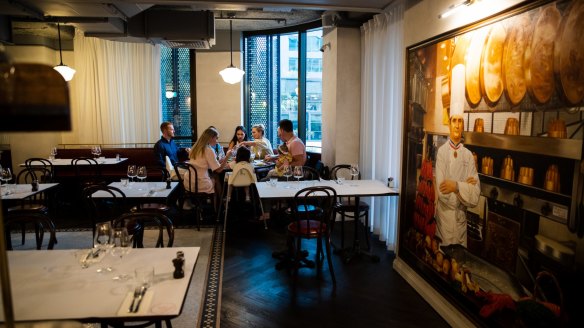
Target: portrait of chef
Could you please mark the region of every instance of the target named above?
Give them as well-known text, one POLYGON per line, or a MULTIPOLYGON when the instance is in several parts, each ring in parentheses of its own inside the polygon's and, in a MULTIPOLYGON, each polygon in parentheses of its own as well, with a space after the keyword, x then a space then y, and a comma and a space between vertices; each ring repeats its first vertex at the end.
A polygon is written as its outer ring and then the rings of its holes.
POLYGON ((438 150, 436 158, 436 185, 438 189, 438 193, 435 216, 437 225, 436 234, 442 241, 442 245, 459 244, 467 247, 467 231, 466 208, 477 206, 480 194, 480 184, 472 152, 463 146, 462 135, 464 128, 464 118, 463 114, 465 98, 464 79, 464 65, 459 64, 452 69, 451 92, 449 119, 449 139, 438 150))

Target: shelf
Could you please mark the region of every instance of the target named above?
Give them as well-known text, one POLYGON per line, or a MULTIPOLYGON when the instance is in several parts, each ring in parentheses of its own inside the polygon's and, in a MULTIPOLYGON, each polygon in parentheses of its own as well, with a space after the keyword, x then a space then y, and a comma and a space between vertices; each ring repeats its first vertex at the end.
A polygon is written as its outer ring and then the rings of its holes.
POLYGON ((513 151, 565 158, 576 160, 581 160, 582 156, 582 140, 572 139, 565 139, 541 137, 523 136, 514 136, 498 134, 484 133, 464 132, 464 144, 473 146, 491 148, 513 151))

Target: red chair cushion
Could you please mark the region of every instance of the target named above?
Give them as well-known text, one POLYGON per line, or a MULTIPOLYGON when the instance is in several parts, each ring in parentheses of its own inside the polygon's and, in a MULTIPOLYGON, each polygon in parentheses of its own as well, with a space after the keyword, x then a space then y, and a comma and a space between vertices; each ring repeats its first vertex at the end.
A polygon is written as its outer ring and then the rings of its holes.
POLYGON ((293 234, 297 235, 308 236, 316 236, 325 232, 327 228, 325 224, 315 220, 302 220, 298 222, 293 222, 288 225, 288 231, 293 234))

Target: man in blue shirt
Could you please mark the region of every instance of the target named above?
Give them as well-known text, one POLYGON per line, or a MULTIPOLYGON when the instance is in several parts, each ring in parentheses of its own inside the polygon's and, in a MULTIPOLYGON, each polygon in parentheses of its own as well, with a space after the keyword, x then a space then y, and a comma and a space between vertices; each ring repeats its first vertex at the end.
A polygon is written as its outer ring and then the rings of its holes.
MULTIPOLYGON (((160 127, 162 134, 161 138, 154 146, 154 153, 156 157, 158 164, 162 167, 166 166, 165 160, 165 156, 168 156, 172 164, 178 161, 178 153, 180 150, 178 146, 174 143, 173 139, 175 132, 172 122, 163 122, 160 127)), ((185 148, 186 152, 190 152, 190 148, 185 148)))

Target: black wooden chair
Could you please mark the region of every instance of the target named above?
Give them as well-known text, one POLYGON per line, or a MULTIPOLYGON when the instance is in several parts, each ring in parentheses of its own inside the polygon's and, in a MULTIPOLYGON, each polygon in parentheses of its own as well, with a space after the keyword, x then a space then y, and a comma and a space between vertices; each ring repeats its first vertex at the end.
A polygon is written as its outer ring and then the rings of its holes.
MULTIPOLYGON (((159 203, 141 203, 131 208, 131 212, 146 211, 155 211, 163 213, 167 213, 170 208, 167 204, 159 203)), ((170 175, 166 168, 160 167, 147 167, 147 172, 151 173, 152 172, 156 172, 160 173, 161 178, 156 180, 166 182, 170 175)), ((147 181, 156 181, 149 179, 147 178, 147 181)))
MULTIPOLYGON (((87 213, 91 220, 93 228, 93 236, 95 236, 95 226, 97 222, 112 221, 122 214, 126 212, 126 196, 120 189, 110 186, 100 184, 87 186, 83 190, 82 195, 87 213), (96 192, 101 192, 104 197, 97 197, 96 192)), ((128 233, 131 235, 134 229, 128 229, 128 233)))
POLYGON ((25 160, 25 167, 27 171, 31 172, 36 180, 40 183, 48 183, 53 181, 54 175, 54 168, 51 161, 43 158, 29 158, 25 160), (34 173, 40 173, 37 177, 34 173))
POLYGON ((299 267, 307 266, 306 255, 302 250, 301 243, 302 239, 316 239, 317 248, 315 256, 318 278, 322 277, 322 270, 323 260, 326 254, 329 270, 334 286, 336 283, 331 254, 331 236, 330 223, 333 216, 333 210, 337 195, 333 188, 325 186, 316 186, 302 189, 295 194, 292 210, 291 222, 287 225, 287 233, 289 241, 289 249, 290 253, 293 257, 293 262, 292 266, 294 277, 296 283, 299 267), (323 250, 323 240, 325 245, 323 250))
MULTIPOLYGON (((345 231, 344 233, 345 218, 352 218, 356 220, 364 219, 365 237, 369 235, 368 226, 368 218, 370 206, 361 200, 357 205, 355 197, 339 197, 338 201, 334 208, 335 217, 337 213, 341 215, 341 241, 340 248, 344 249, 344 239, 345 231), (359 209, 355 214, 355 208, 359 209)), ((331 180, 337 181, 339 178, 343 178, 348 181, 353 180, 360 180, 360 173, 357 177, 350 174, 350 165, 346 164, 341 164, 333 167, 330 172, 331 180)), ((367 245, 367 250, 370 250, 369 238, 365 238, 367 245)), ((331 231, 334 230, 335 220, 331 221, 331 231)))
POLYGON ((211 206, 214 212, 216 209, 215 198, 215 194, 203 193, 198 191, 198 174, 195 167, 189 163, 183 162, 176 162, 174 165, 179 181, 180 194, 179 195, 179 210, 182 211, 184 200, 189 199, 194 207, 196 212, 197 227, 199 231, 203 215, 203 206, 211 206))
POLYGON ((153 226, 159 230, 158 238, 155 246, 156 248, 165 247, 164 242, 164 230, 166 233, 168 240, 166 247, 173 247, 175 233, 173 223, 171 219, 160 212, 152 211, 146 211, 144 212, 133 212, 124 214, 117 218, 113 222, 113 226, 116 227, 132 226, 135 222, 142 227, 140 233, 134 235, 134 247, 140 248, 144 248, 143 239, 144 229, 149 226, 153 226))
POLYGON ((40 250, 42 246, 45 232, 46 230, 50 235, 47 247, 49 250, 53 249, 56 239, 55 225, 54 224, 50 217, 45 214, 39 212, 35 213, 29 212, 30 213, 22 212, 20 213, 13 213, 7 214, 4 224, 5 230, 6 246, 8 250, 13 250, 11 239, 11 230, 15 227, 21 228, 28 226, 32 226, 35 231, 36 250, 40 250))

